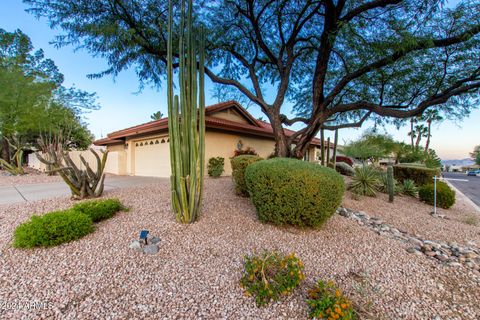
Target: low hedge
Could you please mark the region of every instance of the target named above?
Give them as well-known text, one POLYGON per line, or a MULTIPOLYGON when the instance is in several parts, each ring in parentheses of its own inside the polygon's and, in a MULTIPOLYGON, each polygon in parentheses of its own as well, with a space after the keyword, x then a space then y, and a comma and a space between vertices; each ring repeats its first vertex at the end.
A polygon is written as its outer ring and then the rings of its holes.
POLYGON ((333 215, 340 204, 345 190, 344 181, 342 177, 332 169, 320 166, 316 164, 294 159, 282 158, 275 158, 254 163, 247 167, 245 174, 245 179, 248 190, 260 221, 265 222, 270 222, 277 225, 289 225, 319 227, 329 218, 333 215))
POLYGON ((14 233, 14 239, 13 246, 19 248, 29 248, 41 246, 47 247, 54 246, 67 242, 78 239, 90 233, 94 230, 91 218, 83 213, 72 210, 58 211, 48 213, 42 216, 32 216, 30 220, 18 226, 14 233))
POLYGON ((123 209, 121 202, 117 199, 113 198, 111 199, 93 200, 81 202, 74 205, 72 209, 75 211, 85 214, 90 217, 93 222, 98 222, 112 217, 114 214, 123 209))
POLYGON ((399 181, 403 183, 403 181, 408 179, 414 181, 416 185, 420 186, 428 184, 433 182, 433 177, 439 173, 437 169, 428 168, 416 165, 403 164, 399 164, 394 166, 394 177, 399 181))
POLYGON ((208 160, 207 170, 208 168, 208 175, 211 177, 216 178, 221 176, 221 175, 224 171, 224 158, 222 157, 213 157, 208 160))
MULTIPOLYGON (((447 209, 453 206, 455 202, 455 191, 450 188, 446 183, 437 180, 437 206, 441 208, 447 209)), ((422 186, 418 190, 419 199, 431 205, 435 204, 434 203, 434 184, 433 183, 422 186)))
POLYGON ((233 180, 235 184, 235 188, 237 195, 248 197, 248 193, 245 181, 245 171, 248 166, 253 163, 264 159, 255 155, 241 155, 231 158, 232 176, 233 180))

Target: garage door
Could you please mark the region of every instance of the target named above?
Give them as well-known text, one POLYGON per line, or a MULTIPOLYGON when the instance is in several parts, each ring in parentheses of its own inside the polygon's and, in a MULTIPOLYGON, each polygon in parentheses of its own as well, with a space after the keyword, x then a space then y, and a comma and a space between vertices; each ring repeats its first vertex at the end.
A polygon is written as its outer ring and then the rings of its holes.
POLYGON ((169 142, 168 137, 162 137, 158 138, 154 138, 135 141, 135 175, 140 176, 169 177, 171 170, 170 165, 169 142))

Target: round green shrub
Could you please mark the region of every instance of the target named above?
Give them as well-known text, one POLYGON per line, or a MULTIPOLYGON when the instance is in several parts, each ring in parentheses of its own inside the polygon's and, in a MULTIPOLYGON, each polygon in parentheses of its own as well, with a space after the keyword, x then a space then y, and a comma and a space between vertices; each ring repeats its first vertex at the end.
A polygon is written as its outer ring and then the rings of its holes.
MULTIPOLYGON (((437 180, 437 206, 446 209, 452 207, 455 202, 455 191, 450 188, 446 183, 437 180)), ((433 205, 434 203, 434 184, 432 183, 420 187, 418 190, 418 194, 420 199, 428 204, 433 205)))
POLYGON ((246 185, 245 180, 245 169, 251 164, 262 160, 264 159, 255 155, 241 155, 231 158, 232 176, 233 180, 235 184, 235 188, 237 195, 248 197, 249 196, 246 185))
POLYGON ((32 216, 30 220, 18 226, 14 232, 14 239, 13 246, 19 248, 29 248, 43 246, 47 247, 54 246, 67 242, 78 239, 92 232, 94 229, 92 225, 92 219, 88 216, 82 213, 72 210, 58 211, 48 213, 42 216, 32 216))
POLYGON ((246 169, 245 178, 248 190, 260 220, 264 222, 270 222, 277 225, 289 225, 319 227, 334 214, 336 210, 341 203, 345 188, 343 177, 331 169, 316 164, 294 159, 282 158, 277 158, 259 162, 252 164, 246 169))
POLYGON ((224 170, 224 158, 222 157, 213 157, 209 159, 207 168, 208 170, 208 175, 215 178, 220 177, 224 170))
POLYGON ((98 222, 107 219, 111 218, 116 212, 120 211, 124 208, 121 203, 118 199, 113 198, 111 199, 105 199, 86 201, 75 204, 72 209, 75 211, 83 213, 90 217, 93 222, 98 222))

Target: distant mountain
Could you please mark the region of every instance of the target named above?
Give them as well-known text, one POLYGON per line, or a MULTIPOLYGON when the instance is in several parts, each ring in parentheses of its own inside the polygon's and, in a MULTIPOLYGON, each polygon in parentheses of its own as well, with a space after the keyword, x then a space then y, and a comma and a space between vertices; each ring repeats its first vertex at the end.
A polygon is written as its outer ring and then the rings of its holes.
POLYGON ((463 166, 467 166, 475 164, 474 163, 474 161, 469 158, 464 158, 466 159, 456 160, 441 160, 442 164, 447 165, 463 166))

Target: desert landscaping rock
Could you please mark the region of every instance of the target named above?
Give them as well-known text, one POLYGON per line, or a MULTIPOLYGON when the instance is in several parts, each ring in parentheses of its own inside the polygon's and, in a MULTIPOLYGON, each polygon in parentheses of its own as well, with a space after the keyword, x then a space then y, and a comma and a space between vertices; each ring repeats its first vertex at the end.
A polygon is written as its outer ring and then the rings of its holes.
MULTIPOLYGON (((378 218, 374 217, 370 218, 363 213, 344 208, 338 208, 337 213, 345 217, 358 222, 362 225, 368 227, 377 233, 391 238, 416 245, 416 247, 410 247, 405 250, 410 253, 416 253, 415 251, 422 252, 426 257, 434 258, 439 262, 448 263, 459 263, 475 271, 480 271, 480 259, 476 259, 479 257, 480 250, 477 246, 460 247, 455 243, 450 244, 443 242, 439 242, 423 239, 416 235, 412 235, 404 231, 399 230, 386 224, 378 218)), ((480 280, 480 273, 478 276, 480 280)))
POLYGON ((150 245, 145 245, 143 248, 143 252, 146 254, 155 254, 159 252, 159 247, 155 244, 148 244, 150 245))
POLYGON ((154 236, 150 238, 149 241, 150 244, 157 244, 161 241, 160 238, 159 238, 155 236, 154 236))
MULTIPOLYGON (((458 267, 450 267, 433 258, 407 253, 406 248, 415 245, 377 233, 353 220, 335 215, 320 229, 314 230, 280 227, 260 223, 249 199, 235 196, 231 178, 205 179, 204 206, 199 221, 189 225, 178 224, 170 208, 170 191, 167 183, 161 183, 106 191, 103 197, 118 197, 130 210, 127 215, 120 213, 96 226, 96 230, 82 239, 56 247, 20 251, 11 247, 13 229, 35 213, 67 208, 74 203, 66 198, 60 198, 0 207, 0 301, 13 302, 35 301, 48 303, 49 308, 40 310, 0 310, 0 319, 139 319, 150 318, 175 319, 307 319, 306 292, 319 279, 334 280, 354 303, 370 315, 371 319, 480 319, 479 299, 480 286, 474 277, 476 272, 460 263, 458 267), (292 295, 262 308, 257 308, 253 299, 244 295, 239 283, 243 269, 243 256, 263 249, 297 253, 304 263, 306 279, 292 295), (149 229, 153 235, 161 235, 161 249, 157 254, 138 256, 121 239, 130 239, 142 229, 149 229)), ((426 217, 435 221, 428 235, 420 228, 424 216, 419 216, 413 230, 401 223, 405 216, 413 220, 418 211, 411 214, 410 210, 380 217, 389 227, 445 242, 456 241, 459 248, 470 247, 464 240, 480 243, 479 228, 461 224, 455 220, 434 219, 426 213, 426 217), (447 228, 434 229, 446 222, 455 224, 454 231, 447 228)), ((370 207, 370 202, 361 200, 355 203, 359 210, 375 217, 382 204, 370 207)))
POLYGON ((137 240, 135 240, 130 243, 129 248, 134 250, 138 252, 143 252, 142 244, 137 240))

